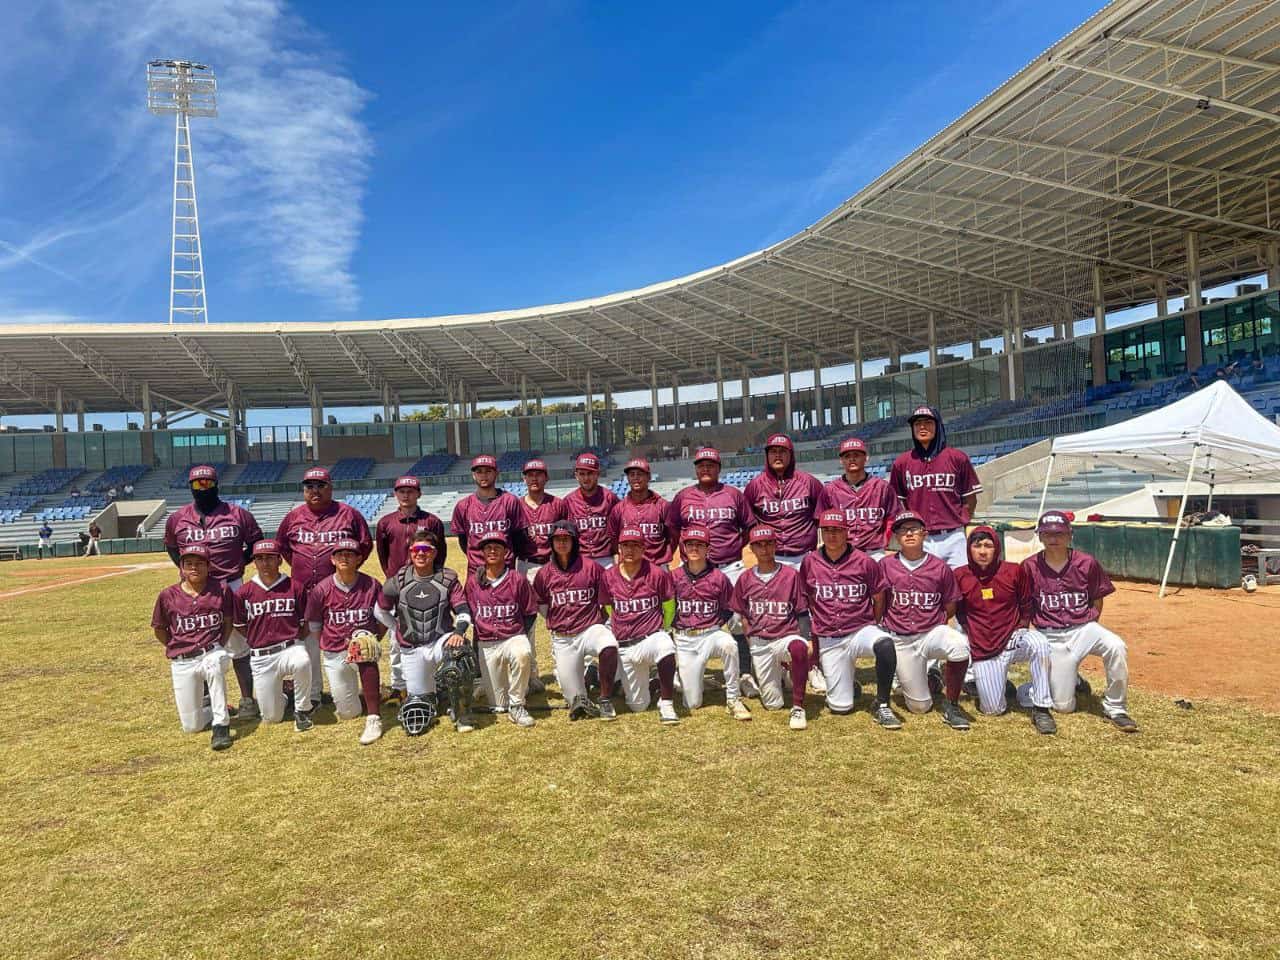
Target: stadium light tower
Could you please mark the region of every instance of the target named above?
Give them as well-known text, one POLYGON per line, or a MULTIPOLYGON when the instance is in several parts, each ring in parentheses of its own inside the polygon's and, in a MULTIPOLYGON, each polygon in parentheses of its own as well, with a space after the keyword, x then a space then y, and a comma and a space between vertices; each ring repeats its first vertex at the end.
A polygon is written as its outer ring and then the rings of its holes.
POLYGON ((197 208, 195 174, 189 126, 190 117, 213 117, 217 116, 216 79, 207 65, 184 60, 163 59, 150 61, 147 66, 148 107, 154 115, 175 115, 173 214, 171 250, 171 286, 169 302, 169 323, 174 324, 181 317, 192 322, 208 322, 207 303, 197 208))

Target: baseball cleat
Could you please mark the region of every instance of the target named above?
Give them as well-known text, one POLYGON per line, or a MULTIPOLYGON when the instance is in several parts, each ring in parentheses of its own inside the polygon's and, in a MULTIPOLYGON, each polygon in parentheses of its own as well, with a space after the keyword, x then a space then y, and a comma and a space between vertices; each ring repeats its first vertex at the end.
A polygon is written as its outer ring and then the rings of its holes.
POLYGON ((976 681, 972 680, 965 680, 962 685, 962 692, 966 695, 977 700, 978 693, 976 681))
POLYGON ((519 727, 524 728, 532 728, 535 724, 534 719, 523 705, 513 705, 509 707, 508 714, 512 722, 519 727))
POLYGON ((1081 675, 1077 674, 1075 692, 1077 697, 1088 697, 1092 695, 1092 689, 1090 683, 1081 675))
POLYGON ((1005 697, 1006 703, 1012 703, 1018 701, 1018 689, 1011 680, 1006 679, 1005 690, 1005 697))
POLYGON ((827 687, 824 676, 819 668, 815 666, 810 669, 808 676, 808 689, 816 694, 821 695, 826 693, 827 687))
POLYGON ((586 695, 579 695, 574 697, 569 706, 569 720, 574 721, 600 716, 600 710, 586 695))
POLYGON ((740 678, 740 690, 742 698, 760 698, 760 689, 754 677, 749 673, 743 673, 740 678))
POLYGON ((260 719, 261 713, 259 706, 252 697, 242 697, 237 710, 237 718, 241 720, 249 720, 260 719))
POLYGON ((334 706, 334 700, 332 694, 328 692, 322 692, 319 701, 320 705, 325 706, 334 706))
POLYGON ((584 680, 586 689, 591 690, 599 687, 599 671, 597 665, 593 663, 587 666, 584 675, 584 680))
POLYGON ((534 675, 530 678, 527 692, 530 694, 539 694, 544 693, 546 688, 544 682, 540 676, 534 675))
POLYGON ((216 751, 224 750, 232 746, 232 738, 230 734, 230 729, 228 725, 212 725, 211 748, 216 751))
POLYGON ((854 703, 861 699, 862 695, 862 689, 861 684, 854 680, 853 687, 853 694, 852 694, 854 703))
POLYGON ((1135 733, 1139 732, 1139 726, 1127 713, 1121 712, 1111 715, 1109 718, 1114 725, 1123 732, 1128 733, 1135 733))
POLYGON ((305 732, 310 730, 314 727, 314 722, 311 715, 311 711, 296 711, 294 715, 294 724, 296 732, 305 732))
POLYGON ((471 719, 467 714, 463 713, 458 715, 453 718, 456 732, 460 734, 472 732, 475 728, 471 719))
POLYGON ((657 704, 660 722, 666 725, 671 725, 678 724, 680 720, 675 710, 673 701, 667 700, 659 699, 657 704))
POLYGON ((616 709, 611 700, 601 700, 596 708, 598 717, 604 721, 613 721, 617 719, 616 709))
POLYGON ((885 729, 892 730, 901 730, 903 725, 902 722, 887 703, 880 703, 875 706, 873 714, 876 723, 885 729))
POLYGON ((740 699, 733 699, 726 702, 726 712, 733 718, 740 721, 749 721, 753 718, 749 709, 744 701, 740 699))
POLYGON ((807 728, 807 718, 803 707, 796 706, 791 709, 789 720, 789 726, 791 730, 803 730, 807 728))
POLYGON ((369 745, 381 738, 383 732, 380 715, 372 714, 366 717, 365 727, 358 741, 363 745, 369 745))
POLYGON ((1035 707, 1032 712, 1032 721, 1035 728, 1039 733, 1047 735, 1056 734, 1057 730, 1056 722, 1047 708, 1035 707))
POLYGON ((943 680, 941 671, 935 666, 927 668, 927 678, 928 688, 931 694, 935 696, 943 692, 943 680))
POLYGON ((942 718, 946 724, 954 730, 961 731, 966 731, 970 729, 970 722, 955 702, 947 700, 943 703, 941 711, 942 718))

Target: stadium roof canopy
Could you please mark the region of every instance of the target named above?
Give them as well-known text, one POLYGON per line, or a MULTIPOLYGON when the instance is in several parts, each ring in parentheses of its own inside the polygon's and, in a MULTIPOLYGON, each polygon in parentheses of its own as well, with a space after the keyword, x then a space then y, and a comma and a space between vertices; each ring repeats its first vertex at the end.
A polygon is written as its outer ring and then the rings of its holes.
POLYGON ((89 411, 139 409, 141 383, 167 401, 204 406, 233 391, 247 408, 306 405, 314 383, 327 407, 384 403, 384 389, 406 403, 441 402, 448 383, 463 382, 481 401, 518 397, 522 380, 549 396, 582 394, 589 374, 594 391, 646 388, 656 366, 660 385, 714 381, 718 355, 726 378, 779 372, 785 346, 797 367, 841 362, 913 352, 928 347, 931 320, 939 346, 1003 334, 1010 301, 1019 303, 1018 325, 1026 329, 1092 315, 1098 292, 1109 311, 1188 291, 1188 230, 1196 233, 1202 286, 1246 277, 1275 262, 1280 212, 1280 0, 1116 0, 942 131, 813 226, 769 248, 679 279, 588 300, 484 314, 382 321, 190 326, 131 324, 17 326, 0 330, 0 406, 10 414, 48 412, 59 386, 69 407, 80 399, 89 411))

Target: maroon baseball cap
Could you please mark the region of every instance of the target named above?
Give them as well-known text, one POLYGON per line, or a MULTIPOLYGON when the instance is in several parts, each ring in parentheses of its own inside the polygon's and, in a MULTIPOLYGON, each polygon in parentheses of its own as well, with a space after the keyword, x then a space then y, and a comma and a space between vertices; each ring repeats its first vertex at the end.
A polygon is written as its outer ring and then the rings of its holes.
POLYGON ((398 478, 394 484, 394 489, 408 488, 421 491, 421 487, 419 479, 415 476, 407 475, 398 478))
POLYGON ((481 454, 473 457, 469 467, 473 471, 477 469, 486 467, 490 468, 497 469, 497 460, 493 455, 487 454, 481 454))
POLYGON ((574 465, 575 469, 584 469, 599 472, 600 468, 600 463, 599 459, 594 453, 586 452, 582 452, 576 457, 574 465))
POLYGON ((1062 511, 1053 510, 1042 514, 1038 520, 1036 528, 1037 532, 1072 532, 1071 519, 1062 511))
POLYGON ((858 437, 850 437, 841 442, 838 452, 840 456, 850 452, 867 452, 867 447, 864 441, 858 437))
POLYGON ((252 549, 252 556, 255 557, 266 555, 275 555, 279 556, 281 552, 276 541, 268 538, 260 540, 254 543, 252 549))
POLYGON ((190 468, 188 475, 188 483, 200 480, 211 480, 215 482, 218 480, 217 470, 212 466, 208 465, 200 465, 190 468))
POLYGON ((695 463, 706 460, 720 464, 721 460, 720 455, 714 447, 704 446, 697 449, 694 455, 693 462, 695 463))
POLYGON ((355 539, 349 538, 338 539, 333 548, 331 553, 336 553, 346 551, 357 553, 362 552, 359 544, 355 539))
POLYGON ((180 560, 191 555, 208 561, 211 553, 205 544, 198 542, 193 542, 181 548, 179 555, 180 560))
POLYGON ((917 407, 908 418, 908 423, 912 423, 917 419, 927 418, 936 421, 936 417, 933 411, 927 406, 921 406, 917 407))
POLYGON ((545 460, 535 458, 527 461, 522 468, 522 475, 532 472, 539 472, 549 473, 545 460))
POLYGON ((312 467, 305 471, 302 482, 316 482, 331 483, 331 479, 329 471, 325 468, 321 467, 312 467))
POLYGON ((748 537, 749 543, 754 544, 762 542, 776 542, 777 536, 773 527, 766 525, 759 525, 751 528, 748 537))
POLYGON ((644 533, 637 527, 628 526, 622 529, 618 536, 618 544, 630 542, 635 543, 645 543, 645 538, 644 533))
POLYGON ((648 460, 642 457, 638 457, 632 459, 627 462, 624 469, 624 473, 634 470, 640 470, 647 474, 651 474, 651 468, 648 460))
POLYGON ((477 542, 477 547, 482 547, 489 543, 500 543, 505 547, 509 547, 509 540, 505 532, 498 530, 491 530, 482 535, 477 542))
POLYGON ((766 449, 770 447, 781 447, 790 451, 794 449, 792 440, 785 434, 778 433, 772 435, 767 438, 764 445, 766 449))
POLYGON ((820 515, 818 525, 821 528, 834 528, 847 529, 847 520, 845 514, 839 510, 826 510, 820 515))
POLYGON ((912 521, 917 522, 924 527, 924 520, 920 515, 912 511, 905 510, 895 515, 892 521, 891 529, 895 531, 901 526, 912 521))
POLYGON ((684 529, 681 535, 680 539, 682 543, 695 542, 709 544, 710 540, 710 532, 706 527, 698 525, 692 525, 684 529))

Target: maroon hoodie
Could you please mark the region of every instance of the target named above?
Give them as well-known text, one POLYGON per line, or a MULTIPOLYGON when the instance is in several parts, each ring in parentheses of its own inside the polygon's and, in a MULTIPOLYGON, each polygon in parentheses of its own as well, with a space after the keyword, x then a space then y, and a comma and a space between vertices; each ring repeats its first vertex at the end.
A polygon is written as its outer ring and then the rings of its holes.
POLYGON ((954 570, 955 577, 962 594, 962 600, 957 609, 957 619, 968 636, 972 661, 990 660, 1004 651, 1012 634, 1020 625, 1029 611, 1030 589, 1027 577, 1020 565, 1002 560, 1000 535, 990 526, 977 526, 969 535, 969 563, 954 570), (972 545, 975 538, 984 534, 997 545, 993 562, 984 569, 973 560, 972 545))
POLYGON ((743 494, 759 520, 773 527, 777 535, 777 553, 786 556, 803 555, 816 548, 817 542, 817 519, 818 502, 823 490, 823 484, 810 474, 796 469, 794 448, 788 437, 774 434, 767 441, 764 467, 760 473, 749 481, 743 494), (789 462, 780 478, 769 467, 767 450, 769 446, 782 446, 789 452, 789 462))

